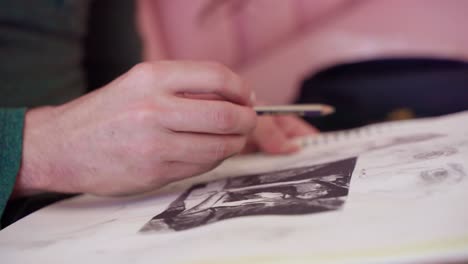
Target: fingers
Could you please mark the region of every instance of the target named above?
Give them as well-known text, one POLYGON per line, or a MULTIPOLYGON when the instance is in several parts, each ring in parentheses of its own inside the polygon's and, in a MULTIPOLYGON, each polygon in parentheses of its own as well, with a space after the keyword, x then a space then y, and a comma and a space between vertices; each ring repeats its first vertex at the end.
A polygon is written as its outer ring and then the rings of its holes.
POLYGON ((168 144, 170 147, 165 154, 165 159, 171 161, 178 161, 187 163, 202 164, 217 164, 230 157, 240 153, 244 146, 246 141, 246 136, 228 135, 214 135, 190 133, 172 133, 167 139, 168 144))
POLYGON ((166 81, 164 87, 174 93, 207 94, 215 94, 220 97, 235 104, 246 105, 252 105, 253 97, 252 92, 241 78, 226 67, 218 63, 198 62, 164 62, 164 69, 162 73, 166 73, 164 78, 166 81))
POLYGON ((285 133, 288 138, 299 137, 309 135, 317 134, 318 130, 309 124, 305 121, 295 116, 275 116, 274 119, 278 127, 285 133))
POLYGON ((168 129, 179 132, 192 132, 214 134, 236 134, 241 135, 250 133, 255 126, 257 117, 252 108, 236 105, 229 102, 221 101, 201 100, 197 100, 182 98, 174 98, 171 102, 165 116, 160 118, 162 125, 168 129))
POLYGON ((274 117, 268 116, 263 117, 259 117, 257 122, 257 126, 255 130, 253 135, 254 139, 260 150, 270 154, 285 154, 294 152, 299 150, 299 146, 290 141, 288 137, 284 131, 278 126, 274 120, 274 117))
POLYGON ((291 140, 296 137, 304 136, 318 133, 318 130, 299 118, 294 116, 266 116, 258 118, 257 126, 254 132, 253 139, 260 150, 270 154, 285 154, 292 153, 299 150, 301 148, 291 140))
POLYGON ((243 149, 241 153, 242 154, 246 154, 256 152, 259 150, 258 146, 255 141, 253 137, 252 136, 248 138, 246 144, 243 149))

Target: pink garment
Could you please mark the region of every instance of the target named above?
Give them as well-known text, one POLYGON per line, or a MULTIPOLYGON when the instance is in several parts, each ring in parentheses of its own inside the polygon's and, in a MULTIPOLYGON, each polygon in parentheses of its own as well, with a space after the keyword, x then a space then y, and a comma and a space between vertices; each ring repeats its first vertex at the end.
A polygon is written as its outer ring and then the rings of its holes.
POLYGON ((259 99, 272 103, 286 103, 294 100, 301 81, 305 76, 336 63, 381 57, 398 56, 436 56, 468 59, 468 35, 462 31, 462 25, 468 25, 468 17, 465 12, 468 8, 468 1, 460 0, 399 0, 391 1, 345 0, 168 0, 138 0, 138 10, 139 26, 144 45, 144 60, 181 59, 218 61, 230 67, 246 79, 256 91, 259 99))

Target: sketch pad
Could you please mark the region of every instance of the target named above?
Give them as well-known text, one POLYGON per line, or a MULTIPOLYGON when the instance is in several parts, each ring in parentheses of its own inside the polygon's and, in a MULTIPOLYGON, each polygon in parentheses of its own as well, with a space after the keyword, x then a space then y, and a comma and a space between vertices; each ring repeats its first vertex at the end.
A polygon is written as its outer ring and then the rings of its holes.
POLYGON ((217 263, 411 263, 429 261, 433 263, 468 260, 468 111, 444 117, 380 124, 354 130, 323 134, 313 138, 303 138, 304 151, 288 156, 251 155, 230 159, 212 172, 181 182, 176 183, 154 193, 124 198, 104 198, 85 195, 55 204, 32 214, 0 232, 0 252, 2 263, 217 263))

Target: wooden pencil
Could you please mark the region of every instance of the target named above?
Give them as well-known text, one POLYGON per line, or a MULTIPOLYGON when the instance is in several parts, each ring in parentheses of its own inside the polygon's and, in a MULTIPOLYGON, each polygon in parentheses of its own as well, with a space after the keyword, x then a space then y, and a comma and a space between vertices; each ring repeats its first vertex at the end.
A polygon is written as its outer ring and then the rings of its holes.
POLYGON ((314 117, 323 116, 331 114, 335 111, 333 107, 328 105, 320 104, 297 104, 293 105, 280 105, 262 106, 258 106, 254 107, 254 108, 258 115, 297 115, 307 117, 314 117))

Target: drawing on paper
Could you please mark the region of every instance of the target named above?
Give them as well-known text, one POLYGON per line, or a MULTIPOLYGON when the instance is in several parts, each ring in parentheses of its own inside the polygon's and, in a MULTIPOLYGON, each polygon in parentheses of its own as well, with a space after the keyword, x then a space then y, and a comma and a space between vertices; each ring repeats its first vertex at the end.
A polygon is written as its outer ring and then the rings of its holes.
POLYGON ((194 185, 178 197, 166 210, 149 221, 139 232, 146 232, 181 231, 232 218, 259 215, 295 215, 316 213, 340 209, 344 205, 348 192, 352 173, 356 164, 357 157, 318 165, 290 169, 262 174, 243 176, 194 185))
POLYGON ((467 140, 446 141, 434 140, 430 142, 416 142, 409 147, 408 145, 396 145, 387 149, 381 149, 359 156, 362 163, 369 164, 364 167, 358 168, 357 178, 361 189, 374 192, 387 193, 392 195, 401 194, 408 198, 423 198, 429 195, 447 192, 450 188, 454 188, 461 182, 466 180, 467 174, 463 165, 459 161, 463 160, 466 152, 467 140))

